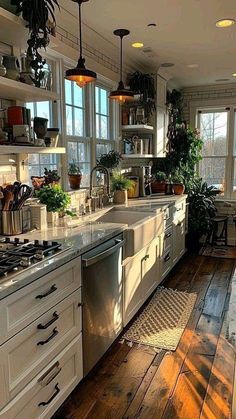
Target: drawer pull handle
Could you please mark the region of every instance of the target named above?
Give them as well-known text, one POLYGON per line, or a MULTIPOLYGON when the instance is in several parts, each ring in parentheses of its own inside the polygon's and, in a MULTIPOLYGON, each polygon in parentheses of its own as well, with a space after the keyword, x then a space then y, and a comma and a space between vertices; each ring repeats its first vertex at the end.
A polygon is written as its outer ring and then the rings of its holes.
POLYGON ((56 396, 60 393, 60 389, 58 385, 58 382, 55 386, 55 391, 53 395, 45 402, 40 402, 38 405, 38 407, 42 406, 46 406, 50 404, 56 396))
POLYGON ((177 213, 179 210, 180 212, 182 208, 180 207, 181 208, 177 208, 177 213))
POLYGON ((47 323, 43 325, 42 323, 41 325, 41 323, 37 325, 37 329, 44 330, 48 328, 50 326, 56 321, 59 319, 59 316, 56 311, 53 314, 53 318, 47 323))
POLYGON ((166 234, 164 238, 166 239, 172 236, 172 233, 170 232, 166 234))
POLYGON ((52 380, 56 378, 56 376, 60 373, 62 369, 60 366, 59 362, 58 361, 38 380, 39 384, 43 387, 45 387, 49 384, 50 384, 52 380))
POLYGON ((57 288, 55 284, 53 284, 49 290, 50 291, 48 291, 44 294, 37 295, 35 298, 38 299, 42 299, 48 296, 57 290, 57 288))
POLYGON ((144 261, 148 260, 150 256, 147 254, 146 256, 145 254, 144 261))
POLYGON ((52 333, 47 339, 43 341, 39 341, 37 344, 37 346, 41 346, 46 344, 52 340, 53 338, 57 336, 59 332, 58 331, 56 328, 54 328, 52 333))
POLYGON ((165 263, 166 262, 171 259, 170 255, 168 253, 164 258, 165 263))

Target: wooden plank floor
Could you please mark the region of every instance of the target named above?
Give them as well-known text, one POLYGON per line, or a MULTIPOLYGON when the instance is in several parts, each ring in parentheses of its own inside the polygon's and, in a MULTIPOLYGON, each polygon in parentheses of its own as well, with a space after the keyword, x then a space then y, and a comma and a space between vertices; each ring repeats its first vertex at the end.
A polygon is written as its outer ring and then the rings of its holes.
POLYGON ((136 344, 131 348, 125 344, 114 343, 95 370, 78 386, 56 414, 54 419, 170 419, 174 418, 189 419, 228 419, 232 417, 233 390, 235 367, 235 348, 233 338, 235 334, 232 330, 235 324, 236 333, 236 319, 232 314, 236 308, 235 263, 233 259, 220 259, 195 255, 186 255, 166 280, 164 286, 172 288, 197 293, 198 297, 187 327, 175 352, 162 350, 158 355, 151 348, 147 349, 138 348, 136 344), (228 336, 229 322, 231 326, 231 336, 228 336))

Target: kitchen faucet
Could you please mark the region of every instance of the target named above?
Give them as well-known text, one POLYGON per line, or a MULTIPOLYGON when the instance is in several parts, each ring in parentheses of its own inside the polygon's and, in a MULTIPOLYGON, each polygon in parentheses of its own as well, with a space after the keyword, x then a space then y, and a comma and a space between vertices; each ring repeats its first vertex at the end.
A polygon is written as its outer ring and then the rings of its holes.
POLYGON ((97 165, 91 170, 90 175, 90 184, 89 195, 91 199, 92 209, 94 210, 97 208, 103 208, 104 205, 108 205, 110 202, 110 177, 109 172, 106 167, 105 167, 101 165, 97 165), (104 176, 104 184, 99 186, 95 185, 94 184, 94 180, 95 176, 94 176, 97 172, 102 173, 104 176))

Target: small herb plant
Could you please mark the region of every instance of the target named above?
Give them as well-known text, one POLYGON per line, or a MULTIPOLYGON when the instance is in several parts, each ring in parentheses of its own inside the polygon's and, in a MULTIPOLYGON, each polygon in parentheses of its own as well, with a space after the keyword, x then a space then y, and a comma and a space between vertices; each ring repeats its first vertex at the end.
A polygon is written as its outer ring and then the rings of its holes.
POLYGON ((171 183, 174 184, 184 184, 184 178, 180 171, 180 170, 177 169, 176 171, 171 174, 171 183))
POLYGON ((114 150, 112 150, 107 153, 108 154, 102 154, 97 162, 98 165, 101 165, 107 168, 108 169, 112 169, 116 168, 119 164, 121 160, 121 156, 120 153, 114 150))
POLYGON ((79 166, 74 159, 71 163, 69 163, 68 171, 68 175, 81 175, 81 171, 79 166))
POLYGON ((134 182, 130 179, 129 179, 124 176, 119 172, 113 172, 111 180, 113 190, 115 191, 119 191, 131 189, 134 185, 134 182))
POLYGON ((49 186, 45 185, 47 186, 43 186, 40 190, 36 191, 36 195, 42 204, 46 205, 47 209, 47 212, 61 212, 65 211, 65 213, 71 215, 71 212, 66 210, 71 201, 69 194, 63 191, 60 185, 53 185, 49 186))
POLYGON ((154 175, 155 180, 158 182, 165 182, 167 179, 167 177, 165 173, 161 171, 157 171, 154 175))
POLYGON ((44 168, 44 174, 45 180, 45 184, 51 184, 55 182, 59 182, 60 181, 60 177, 57 170, 49 170, 46 168, 44 168))

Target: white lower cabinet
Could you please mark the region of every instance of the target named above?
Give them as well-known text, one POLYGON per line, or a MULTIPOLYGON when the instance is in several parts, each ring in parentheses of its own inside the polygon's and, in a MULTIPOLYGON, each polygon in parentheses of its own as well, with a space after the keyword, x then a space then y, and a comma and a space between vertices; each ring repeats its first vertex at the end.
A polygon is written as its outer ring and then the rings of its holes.
POLYGON ((173 221, 173 243, 172 245, 173 249, 173 264, 176 264, 183 255, 185 252, 185 216, 181 218, 173 221))
POLYGON ((160 253, 160 241, 159 237, 154 240, 137 254, 133 258, 129 258, 127 262, 124 264, 123 271, 123 289, 124 295, 123 302, 123 320, 125 326, 129 322, 152 292, 156 287, 160 281, 159 261, 160 253))
POLYGON ((49 419, 71 392, 83 377, 82 356, 82 333, 71 342, 43 369, 18 396, 13 399, 4 409, 0 411, 0 419, 49 419))

